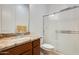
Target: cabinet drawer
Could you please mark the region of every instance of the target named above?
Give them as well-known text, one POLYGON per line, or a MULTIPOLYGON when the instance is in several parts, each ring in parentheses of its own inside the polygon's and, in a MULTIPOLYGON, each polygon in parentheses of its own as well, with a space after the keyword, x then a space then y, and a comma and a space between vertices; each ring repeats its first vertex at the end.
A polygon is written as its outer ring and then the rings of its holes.
POLYGON ((32 49, 32 43, 30 41, 29 43, 23 44, 12 48, 1 52, 8 52, 5 54, 12 55, 17 55, 21 54, 25 51, 30 50, 28 49, 32 49))
POLYGON ((40 38, 32 42, 33 46, 33 47, 40 46, 40 38))
POLYGON ((23 55, 32 55, 32 49, 29 50, 22 54, 23 55))
POLYGON ((36 46, 38 47, 33 48, 33 55, 40 55, 40 46, 36 46))

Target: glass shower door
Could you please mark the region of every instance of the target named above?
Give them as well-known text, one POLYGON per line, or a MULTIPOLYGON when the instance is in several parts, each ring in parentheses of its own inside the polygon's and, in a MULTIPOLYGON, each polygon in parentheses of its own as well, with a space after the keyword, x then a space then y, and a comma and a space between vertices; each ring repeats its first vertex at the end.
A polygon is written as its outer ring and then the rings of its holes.
POLYGON ((51 44, 52 44, 55 48, 56 49, 60 51, 65 54, 79 54, 79 13, 78 15, 79 11, 79 8, 74 8, 76 9, 69 10, 62 12, 52 15, 51 15, 44 17, 44 42, 51 44))

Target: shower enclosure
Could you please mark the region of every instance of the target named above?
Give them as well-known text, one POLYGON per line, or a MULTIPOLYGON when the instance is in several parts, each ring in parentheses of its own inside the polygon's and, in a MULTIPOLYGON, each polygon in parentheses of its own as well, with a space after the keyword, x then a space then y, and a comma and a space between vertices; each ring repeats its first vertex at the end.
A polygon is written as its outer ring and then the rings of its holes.
POLYGON ((65 54, 71 55, 75 55, 79 54, 79 6, 72 6, 74 7, 69 7, 65 9, 59 11, 52 14, 46 15, 44 15, 43 20, 43 28, 44 42, 47 43, 52 44, 55 48, 56 49, 60 51, 65 54))

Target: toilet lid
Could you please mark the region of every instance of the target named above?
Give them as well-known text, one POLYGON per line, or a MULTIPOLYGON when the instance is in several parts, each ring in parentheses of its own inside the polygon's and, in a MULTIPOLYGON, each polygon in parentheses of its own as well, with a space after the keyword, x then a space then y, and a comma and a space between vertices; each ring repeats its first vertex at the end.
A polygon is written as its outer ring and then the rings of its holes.
POLYGON ((49 44, 42 44, 42 46, 40 47, 48 49, 53 49, 55 47, 49 44))

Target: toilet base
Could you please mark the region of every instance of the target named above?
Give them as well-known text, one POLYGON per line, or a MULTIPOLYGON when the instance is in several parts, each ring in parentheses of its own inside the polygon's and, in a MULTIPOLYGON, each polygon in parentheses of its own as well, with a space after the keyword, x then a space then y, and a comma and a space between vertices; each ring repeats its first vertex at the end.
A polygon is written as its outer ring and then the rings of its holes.
POLYGON ((45 55, 64 55, 62 53, 54 49, 53 49, 49 51, 42 48, 41 47, 41 52, 45 55))

